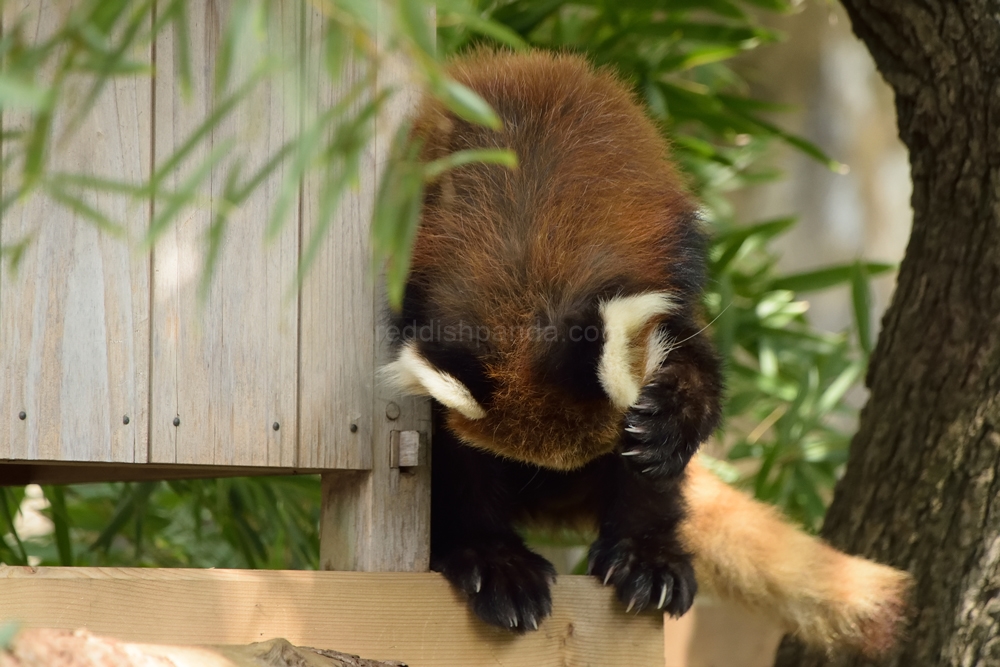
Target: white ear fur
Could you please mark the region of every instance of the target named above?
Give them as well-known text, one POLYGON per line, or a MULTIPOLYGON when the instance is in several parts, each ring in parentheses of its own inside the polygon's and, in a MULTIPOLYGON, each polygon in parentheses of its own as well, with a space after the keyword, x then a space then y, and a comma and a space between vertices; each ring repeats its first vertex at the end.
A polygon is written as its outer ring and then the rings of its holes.
POLYGON ((655 330, 650 335, 645 344, 646 362, 642 377, 636 377, 635 362, 642 350, 635 338, 640 331, 652 318, 669 313, 676 305, 670 294, 665 292, 652 292, 644 294, 613 298, 600 304, 600 312, 604 323, 605 341, 598 368, 598 376, 604 390, 615 405, 622 408, 630 407, 638 399, 644 379, 662 363, 669 349, 669 341, 655 330))
POLYGON ((396 360, 383 367, 380 371, 380 375, 387 384, 402 392, 411 395, 429 395, 447 407, 454 409, 470 419, 481 419, 487 414, 471 394, 467 387, 453 376, 435 368, 418 352, 412 342, 404 345, 396 360))

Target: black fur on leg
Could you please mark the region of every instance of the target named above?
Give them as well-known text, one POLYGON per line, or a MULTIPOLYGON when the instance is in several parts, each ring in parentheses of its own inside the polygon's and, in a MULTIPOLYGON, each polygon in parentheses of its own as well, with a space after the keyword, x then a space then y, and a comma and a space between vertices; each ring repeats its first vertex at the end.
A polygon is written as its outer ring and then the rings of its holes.
POLYGON ((690 608, 697 590, 690 554, 686 552, 679 540, 678 527, 685 511, 680 493, 680 478, 651 478, 619 464, 615 496, 610 498, 601 518, 599 538, 591 545, 588 571, 605 585, 613 585, 619 598, 629 611, 641 611, 645 609, 661 609, 674 616, 680 616, 690 608))
POLYGON ((519 510, 518 491, 522 487, 527 467, 463 445, 443 425, 443 410, 435 404, 435 430, 432 473, 432 513, 431 568, 442 573, 454 587, 468 597, 472 610, 486 623, 520 633, 533 630, 551 613, 551 586, 557 576, 551 563, 528 549, 513 528, 513 521, 519 510))

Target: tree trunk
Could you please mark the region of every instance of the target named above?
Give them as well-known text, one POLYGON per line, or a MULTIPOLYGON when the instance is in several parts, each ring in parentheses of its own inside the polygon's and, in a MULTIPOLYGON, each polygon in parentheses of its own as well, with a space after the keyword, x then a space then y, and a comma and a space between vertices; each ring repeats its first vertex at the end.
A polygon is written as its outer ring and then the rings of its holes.
MULTIPOLYGON (((907 666, 1000 666, 1000 271, 1000 0, 843 0, 857 35, 868 45, 883 76, 895 91, 900 136, 909 149, 912 169, 914 218, 912 234, 867 379, 871 394, 852 445, 847 471, 839 486, 822 532, 835 546, 907 569, 914 574, 913 619, 897 653, 876 664, 907 666)), ((870 664, 858 657, 812 655, 786 639, 776 663, 781 667, 870 664)))

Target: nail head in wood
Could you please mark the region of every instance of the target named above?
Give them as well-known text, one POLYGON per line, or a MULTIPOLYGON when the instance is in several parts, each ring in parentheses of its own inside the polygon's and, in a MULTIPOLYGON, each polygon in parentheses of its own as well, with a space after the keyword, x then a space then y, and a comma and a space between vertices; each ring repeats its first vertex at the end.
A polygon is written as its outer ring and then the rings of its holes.
POLYGON ((389 402, 386 406, 386 418, 392 421, 397 420, 401 414, 401 410, 399 405, 394 402, 389 402))
POLYGON ((20 420, 25 420, 26 418, 26 412, 22 411, 20 411, 18 416, 20 420))
POLYGON ((175 417, 172 422, 175 427, 179 426, 181 422, 180 421, 179 417, 175 417))
POLYGON ((421 433, 417 431, 404 431, 392 430, 390 434, 390 468, 406 468, 424 465, 426 461, 426 450, 421 433))
POLYGON ((275 421, 272 426, 272 427, 274 431, 278 431, 280 429, 280 425, 279 422, 275 421))
POLYGON ((349 427, 349 429, 351 433, 355 433, 358 431, 358 427, 356 423, 351 423, 349 427))
POLYGON ((130 419, 128 415, 123 416, 123 417, 122 421, 124 425, 128 425, 130 423, 130 419))

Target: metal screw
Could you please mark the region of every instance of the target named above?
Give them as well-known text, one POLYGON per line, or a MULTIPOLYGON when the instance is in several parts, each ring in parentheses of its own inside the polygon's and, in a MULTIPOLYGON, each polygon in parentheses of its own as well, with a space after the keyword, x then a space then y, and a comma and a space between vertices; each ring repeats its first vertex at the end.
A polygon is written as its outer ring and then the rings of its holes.
POLYGON ((20 411, 18 416, 20 420, 25 420, 26 418, 26 414, 24 411, 20 411))
POLYGON ((275 421, 272 426, 272 427, 274 431, 278 431, 280 429, 280 425, 279 422, 275 421))
POLYGON ((401 412, 400 408, 397 404, 393 402, 389 402, 386 406, 386 418, 393 421, 397 420, 400 416, 401 412))
POLYGON ((181 422, 180 421, 179 417, 175 417, 173 420, 173 424, 175 427, 179 426, 181 422))
POLYGON ((128 425, 130 423, 130 419, 128 415, 123 416, 123 417, 122 421, 124 425, 128 425))
POLYGON ((355 433, 358 431, 358 427, 356 423, 351 423, 349 429, 351 433, 355 433))

